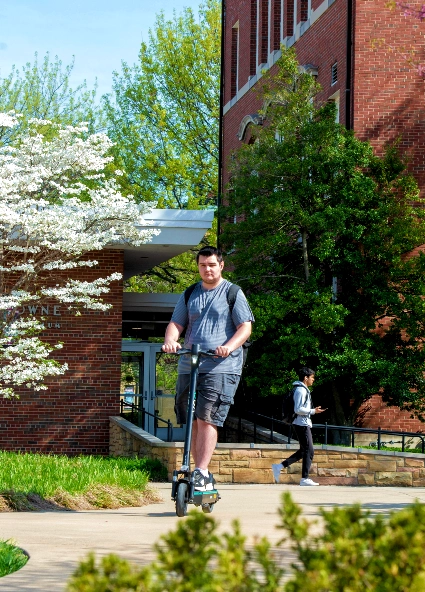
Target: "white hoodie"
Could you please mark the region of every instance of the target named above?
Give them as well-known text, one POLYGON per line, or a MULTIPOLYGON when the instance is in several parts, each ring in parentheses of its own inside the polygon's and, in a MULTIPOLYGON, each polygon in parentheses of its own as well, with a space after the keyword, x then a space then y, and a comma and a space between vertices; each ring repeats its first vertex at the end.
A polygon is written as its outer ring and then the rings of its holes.
POLYGON ((296 387, 294 394, 294 412, 298 415, 293 422, 293 424, 312 427, 310 416, 315 414, 315 410, 312 406, 311 396, 310 391, 304 383, 300 381, 295 381, 292 386, 296 387))

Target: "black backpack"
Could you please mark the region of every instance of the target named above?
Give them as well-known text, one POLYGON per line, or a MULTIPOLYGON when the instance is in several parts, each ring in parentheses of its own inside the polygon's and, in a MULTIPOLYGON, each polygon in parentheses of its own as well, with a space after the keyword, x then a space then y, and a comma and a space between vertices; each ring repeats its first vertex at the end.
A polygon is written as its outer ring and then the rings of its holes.
POLYGON ((282 403, 282 421, 286 424, 292 424, 297 415, 294 410, 294 394, 297 387, 293 387, 284 397, 282 403))
MULTIPOLYGON (((227 294, 227 300, 229 307, 231 313, 234 307, 239 290, 241 290, 240 286, 235 284, 231 284, 227 294)), ((195 288, 199 283, 199 282, 193 284, 186 289, 184 293, 184 299, 186 307, 188 303, 189 299, 195 288)), ((247 340, 242 346, 243 350, 243 366, 245 366, 248 350, 252 342, 247 340)))
POLYGON ((294 398, 295 388, 292 388, 284 397, 282 403, 282 421, 286 424, 292 424, 296 416, 294 409, 294 398))

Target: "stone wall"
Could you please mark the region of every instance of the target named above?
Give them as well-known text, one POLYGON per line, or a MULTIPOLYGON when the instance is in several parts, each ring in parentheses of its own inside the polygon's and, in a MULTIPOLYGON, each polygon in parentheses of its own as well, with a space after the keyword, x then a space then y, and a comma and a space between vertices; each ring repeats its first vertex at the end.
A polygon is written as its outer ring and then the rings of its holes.
MULTIPOLYGON (((403 453, 319 445, 315 447, 315 455, 310 474, 322 485, 360 485, 425 487, 425 455, 414 453, 403 453)), ((279 462, 299 447, 295 444, 222 444, 218 443, 210 464, 210 469, 218 483, 273 483, 273 478, 270 464, 279 462)), ((142 456, 161 460, 168 470, 168 478, 171 480, 173 470, 181 467, 184 443, 179 442, 167 443, 158 439, 120 417, 110 417, 110 456, 142 456)), ((298 484, 301 476, 301 463, 295 463, 286 471, 282 471, 280 483, 298 484)))

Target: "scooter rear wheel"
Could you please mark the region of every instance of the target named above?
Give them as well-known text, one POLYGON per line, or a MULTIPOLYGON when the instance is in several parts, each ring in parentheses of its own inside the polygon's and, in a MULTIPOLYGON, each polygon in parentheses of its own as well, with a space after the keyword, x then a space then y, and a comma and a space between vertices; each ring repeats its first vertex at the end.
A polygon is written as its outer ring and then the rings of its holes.
POLYGON ((178 486, 176 498, 176 513, 178 517, 183 517, 187 515, 187 497, 188 485, 184 482, 180 482, 178 486))
POLYGON ((205 513, 212 513, 214 506, 214 504, 203 504, 202 507, 202 511, 205 513))

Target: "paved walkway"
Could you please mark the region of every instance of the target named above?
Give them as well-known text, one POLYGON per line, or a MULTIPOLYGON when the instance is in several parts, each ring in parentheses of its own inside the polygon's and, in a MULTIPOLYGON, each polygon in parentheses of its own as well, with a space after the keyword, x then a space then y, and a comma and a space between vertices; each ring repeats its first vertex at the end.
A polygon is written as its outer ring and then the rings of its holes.
MULTIPOLYGON (((170 484, 155 484, 162 494, 164 502, 139 508, 103 511, 24 513, 0 513, 0 539, 12 539, 29 553, 30 559, 27 565, 20 571, 0 579, 0 592, 64 592, 66 583, 82 558, 92 549, 99 556, 115 553, 139 564, 146 564, 154 558, 152 546, 162 534, 174 529, 178 520, 170 496, 170 484)), ((221 499, 214 509, 213 515, 220 523, 221 531, 229 531, 233 518, 238 518, 242 525, 242 530, 250 543, 255 535, 265 535, 273 542, 277 542, 283 535, 275 527, 278 522, 277 510, 282 492, 288 490, 307 516, 313 518, 318 515, 319 507, 330 508, 359 502, 375 513, 384 513, 404 507, 417 499, 425 504, 425 488, 394 488, 322 486, 314 488, 278 485, 220 485, 221 499)))

